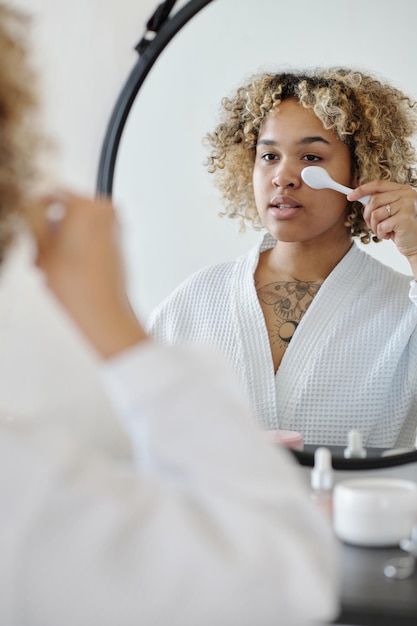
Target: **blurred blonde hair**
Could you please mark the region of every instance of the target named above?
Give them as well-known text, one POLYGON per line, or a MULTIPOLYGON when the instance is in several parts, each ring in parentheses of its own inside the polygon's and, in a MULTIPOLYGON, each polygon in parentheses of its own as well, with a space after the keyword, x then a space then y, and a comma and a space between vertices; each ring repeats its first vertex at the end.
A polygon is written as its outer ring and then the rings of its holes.
POLYGON ((39 132, 37 119, 38 103, 35 72, 30 68, 28 42, 29 18, 19 11, 10 7, 6 3, 0 2, 0 260, 4 258, 4 253, 13 237, 15 226, 15 216, 21 212, 30 194, 31 188, 37 177, 37 162, 38 148, 44 142, 39 132))
MULTIPOLYGON (((360 183, 381 179, 416 186, 416 153, 412 141, 417 129, 417 103, 398 89, 366 73, 346 68, 320 68, 312 71, 265 73, 255 76, 246 84, 238 88, 232 96, 223 99, 221 117, 217 127, 205 136, 205 143, 212 148, 206 163, 209 172, 215 174, 215 183, 221 192, 225 207, 221 214, 233 218, 240 218, 242 231, 249 222, 256 230, 262 227, 255 203, 252 184, 252 177, 257 140, 262 124, 269 112, 278 107, 284 99, 294 98, 303 106, 313 110, 326 129, 334 129, 341 141, 349 146, 352 162, 352 167, 360 183)), ((360 238, 363 243, 368 243, 372 235, 363 219, 361 203, 347 203, 346 225, 352 235, 360 238)))

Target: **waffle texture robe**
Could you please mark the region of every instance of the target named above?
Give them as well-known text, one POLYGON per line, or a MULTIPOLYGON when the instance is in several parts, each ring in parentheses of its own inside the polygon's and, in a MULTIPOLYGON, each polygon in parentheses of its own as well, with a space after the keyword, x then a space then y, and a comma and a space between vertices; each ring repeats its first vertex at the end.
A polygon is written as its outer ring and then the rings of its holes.
POLYGON ((306 443, 328 445, 346 445, 348 432, 355 429, 361 432, 364 445, 377 447, 414 446, 417 418, 417 286, 414 280, 384 265, 354 245, 325 280, 298 326, 276 374, 274 370, 267 329, 254 285, 254 276, 260 252, 275 246, 275 241, 268 233, 252 250, 234 260, 207 267, 197 272, 184 282, 152 312, 148 328, 157 341, 164 344, 175 344, 193 342, 212 344, 222 351, 233 366, 263 428, 296 430, 302 433, 306 443))

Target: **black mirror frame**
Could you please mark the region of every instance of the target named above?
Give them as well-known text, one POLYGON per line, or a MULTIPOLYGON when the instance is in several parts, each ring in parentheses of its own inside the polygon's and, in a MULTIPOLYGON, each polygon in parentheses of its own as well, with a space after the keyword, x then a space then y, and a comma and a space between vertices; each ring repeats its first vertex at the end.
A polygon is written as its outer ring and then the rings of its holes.
MULTIPOLYGON (((346 458, 332 455, 332 465, 333 469, 346 471, 357 470, 366 470, 383 469, 413 463, 417 463, 417 449, 405 452, 386 456, 358 458, 346 458)), ((314 464, 314 458, 313 453, 295 450, 292 451, 300 465, 312 467, 314 464)))
POLYGON ((158 15, 163 7, 167 5, 171 9, 174 3, 166 0, 163 4, 159 5, 147 24, 145 34, 134 49, 139 53, 139 57, 119 95, 110 118, 101 150, 96 187, 98 193, 102 195, 111 196, 113 188, 113 180, 117 154, 123 130, 130 111, 138 92, 158 57, 177 32, 197 13, 214 0, 191 0, 172 16, 164 15, 161 23, 157 24, 155 32, 149 28, 152 18, 158 15), (147 32, 154 35, 152 39, 147 39, 147 32))
MULTIPOLYGON (((175 2, 175 0, 165 0, 156 10, 149 20, 144 35, 135 48, 140 55, 122 89, 114 107, 107 128, 100 155, 96 189, 98 194, 111 197, 113 189, 113 181, 117 155, 122 133, 132 106, 139 91, 150 70, 161 53, 177 32, 200 11, 214 0, 191 0, 172 16, 168 15, 175 2)), ((334 469, 343 470, 367 470, 387 468, 417 462, 417 450, 390 456, 350 459, 333 456, 332 463, 334 469)), ((301 465, 313 467, 314 463, 314 456, 311 452, 292 451, 301 465)))

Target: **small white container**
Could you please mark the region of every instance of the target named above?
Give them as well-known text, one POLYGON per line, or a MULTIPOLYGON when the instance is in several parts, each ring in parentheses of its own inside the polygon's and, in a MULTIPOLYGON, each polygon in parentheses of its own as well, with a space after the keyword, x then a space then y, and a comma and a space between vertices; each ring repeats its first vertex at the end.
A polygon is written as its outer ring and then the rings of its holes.
POLYGON ((340 482, 334 487, 333 500, 333 525, 337 537, 347 543, 360 546, 379 547, 398 545, 399 541, 410 536, 412 528, 417 522, 417 484, 411 481, 392 478, 366 478, 362 479, 354 479, 340 482))

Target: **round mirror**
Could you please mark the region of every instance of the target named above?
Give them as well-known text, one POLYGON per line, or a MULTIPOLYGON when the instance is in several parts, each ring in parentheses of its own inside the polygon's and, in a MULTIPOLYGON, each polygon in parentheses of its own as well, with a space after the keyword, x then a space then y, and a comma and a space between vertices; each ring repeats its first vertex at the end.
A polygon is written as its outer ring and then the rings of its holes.
MULTIPOLYGON (((141 53, 116 103, 103 145, 98 176, 98 191, 112 196, 119 209, 123 228, 129 291, 133 305, 142 319, 187 276, 205 265, 233 258, 249 249, 259 238, 259 232, 240 233, 237 221, 219 218, 220 198, 202 164, 206 156, 202 143, 203 136, 215 126, 220 99, 229 93, 246 77, 258 71, 336 65, 346 65, 370 70, 417 98, 417 81, 414 77, 414 19, 417 15, 417 5, 409 0, 399 0, 394 10, 387 0, 364 3, 357 0, 340 1, 336 7, 331 0, 301 1, 292 5, 264 0, 191 0, 175 13, 161 18, 161 8, 172 9, 174 1, 159 6, 160 26, 155 37, 148 31, 141 43, 141 53)), ((335 468, 370 468, 417 461, 417 451, 381 456, 390 451, 371 449, 366 459, 344 459, 342 447, 332 449, 335 468)), ((410 273, 407 263, 390 241, 367 246, 366 251, 403 273, 410 273)), ((311 465, 314 446, 297 455, 301 463, 311 465)))

